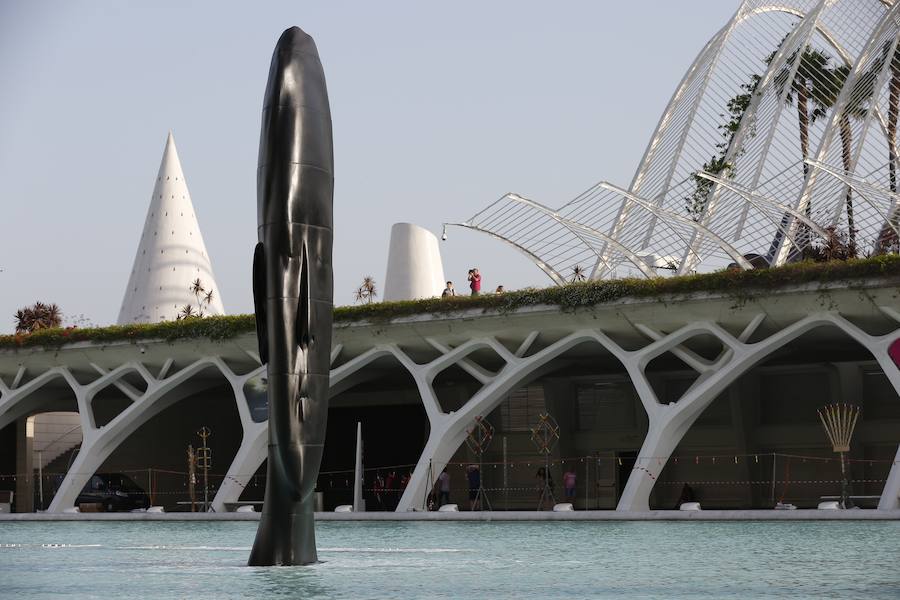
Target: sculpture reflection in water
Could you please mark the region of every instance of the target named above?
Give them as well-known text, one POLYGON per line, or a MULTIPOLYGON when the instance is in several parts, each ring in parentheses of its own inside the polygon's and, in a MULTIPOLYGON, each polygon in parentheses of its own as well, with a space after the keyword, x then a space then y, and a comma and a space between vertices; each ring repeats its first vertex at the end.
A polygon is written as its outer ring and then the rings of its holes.
POLYGON ((257 179, 258 209, 258 240, 253 259, 253 293, 261 362, 267 363, 269 443, 265 498, 256 538, 249 559, 250 566, 307 564, 317 562, 314 529, 314 489, 320 466, 326 429, 332 323, 333 158, 331 117, 323 70, 313 38, 295 26, 282 33, 272 58, 263 107, 257 179))

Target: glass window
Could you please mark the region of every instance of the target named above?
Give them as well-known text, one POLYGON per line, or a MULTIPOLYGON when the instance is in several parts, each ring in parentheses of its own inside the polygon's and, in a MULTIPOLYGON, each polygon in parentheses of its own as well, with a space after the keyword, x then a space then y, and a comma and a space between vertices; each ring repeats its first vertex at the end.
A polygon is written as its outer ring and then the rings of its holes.
POLYGON ((537 424, 539 415, 546 411, 543 385, 531 385, 515 390, 500 406, 501 430, 506 431, 529 431, 537 424))

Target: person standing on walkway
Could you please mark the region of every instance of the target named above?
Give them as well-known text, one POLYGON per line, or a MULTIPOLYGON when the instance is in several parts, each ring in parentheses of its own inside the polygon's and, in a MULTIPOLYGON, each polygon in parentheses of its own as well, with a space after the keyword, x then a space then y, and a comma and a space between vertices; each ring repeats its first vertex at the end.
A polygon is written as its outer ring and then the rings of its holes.
POLYGON ((457 295, 453 285, 452 281, 446 281, 446 287, 442 293, 442 298, 451 297, 457 295))
POLYGON ((473 511, 477 510, 479 491, 481 487, 481 474, 478 466, 473 464, 467 467, 467 476, 470 505, 470 510, 473 511))
POLYGON ((436 483, 439 493, 439 498, 438 505, 439 507, 450 503, 450 476, 446 468, 445 468, 439 476, 436 483))
POLYGON ((474 268, 469 270, 468 275, 468 279, 470 286, 472 296, 479 295, 481 288, 481 275, 478 268, 474 268))
POLYGON ((576 483, 577 477, 574 466, 572 466, 563 474, 563 480, 565 492, 565 497, 568 502, 574 503, 576 496, 576 483))

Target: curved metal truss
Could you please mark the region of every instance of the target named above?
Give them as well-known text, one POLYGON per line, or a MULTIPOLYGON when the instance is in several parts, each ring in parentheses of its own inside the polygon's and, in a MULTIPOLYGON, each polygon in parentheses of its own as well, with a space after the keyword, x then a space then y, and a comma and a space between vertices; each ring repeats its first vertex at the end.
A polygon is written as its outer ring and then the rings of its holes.
POLYGON ((620 268, 649 277, 660 275, 660 269, 686 273, 732 265, 744 269, 785 263, 830 236, 841 235, 860 253, 900 250, 897 132, 900 115, 900 3, 884 0, 744 0, 730 22, 705 45, 683 78, 665 110, 628 189, 602 182, 555 210, 510 193, 463 223, 451 223, 490 234, 521 250, 559 285, 589 270, 591 278, 617 276, 620 268))

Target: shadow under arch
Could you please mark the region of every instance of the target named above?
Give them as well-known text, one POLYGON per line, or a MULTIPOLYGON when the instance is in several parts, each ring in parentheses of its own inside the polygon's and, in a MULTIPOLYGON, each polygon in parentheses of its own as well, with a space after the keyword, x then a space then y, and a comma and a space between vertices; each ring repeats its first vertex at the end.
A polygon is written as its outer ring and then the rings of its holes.
MULTIPOLYGON (((493 439, 482 457, 482 483, 493 508, 505 510, 534 510, 540 501, 539 469, 545 465, 545 458, 530 437, 542 414, 550 414, 559 426, 560 438, 550 451, 550 475, 554 483, 555 501, 572 502, 579 509, 614 509, 637 452, 647 431, 648 417, 623 364, 605 345, 595 338, 585 337, 556 355, 548 362, 534 371, 525 373, 511 390, 499 399, 484 418, 494 429, 493 439), (576 475, 575 498, 565 499, 563 473, 573 469, 576 475)), ((468 447, 464 438, 447 464, 451 479, 451 501, 468 509, 466 467, 479 462, 478 454, 468 447)), ((467 431, 474 427, 474 421, 467 424, 467 431)))
MULTIPOLYGON (((208 500, 212 501, 227 469, 234 459, 242 439, 242 427, 232 387, 224 374, 216 366, 210 366, 195 374, 190 381, 196 384, 191 393, 183 395, 174 390, 170 393, 177 397, 159 399, 167 405, 147 419, 116 447, 97 469, 98 474, 122 474, 128 476, 154 506, 163 506, 167 512, 190 510, 189 501, 187 450, 190 444, 195 450, 203 444, 198 432, 205 426, 211 432, 206 442, 210 450, 210 463, 208 475, 208 500)), ((203 470, 198 464, 195 489, 197 502, 202 503, 204 499, 203 470)))
MULTIPOLYGON (((329 511, 338 505, 352 504, 357 424, 362 423, 364 478, 364 498, 367 510, 394 510, 401 494, 400 478, 412 471, 430 434, 430 423, 413 377, 396 356, 388 352, 374 354, 372 359, 348 376, 333 382, 330 394, 325 446, 316 491, 323 493, 323 509, 329 511), (386 483, 391 470, 396 471, 396 486, 394 490, 376 495, 373 490, 376 475, 380 474, 386 483)), ((263 457, 240 493, 239 504, 260 502, 264 499, 267 460, 263 457)))
POLYGON ((849 453, 851 489, 858 505, 870 508, 877 507, 900 442, 900 397, 871 351, 834 324, 821 324, 789 341, 742 374, 704 409, 684 435, 660 473, 650 497, 650 509, 675 509, 683 501, 699 501, 704 509, 770 509, 779 501, 813 509, 824 497, 840 494, 840 467, 815 410, 833 402, 858 404, 861 412, 849 453))
MULTIPOLYGON (((61 482, 53 501, 48 508, 48 512, 60 512, 72 506, 89 480, 115 451, 139 428, 149 420, 179 401, 221 384, 224 375, 214 358, 202 358, 163 381, 156 380, 148 389, 147 393, 136 400, 102 428, 90 427, 83 431, 84 439, 81 449, 61 482)), ((98 388, 83 391, 85 397, 83 405, 89 407, 93 394, 98 388)), ((92 421, 90 415, 82 415, 82 424, 92 421)), ((228 394, 233 406, 233 393, 228 394)), ((120 368, 126 369, 127 365, 120 368)))

